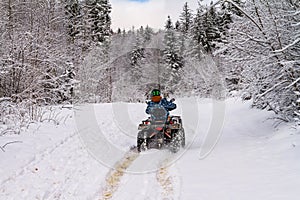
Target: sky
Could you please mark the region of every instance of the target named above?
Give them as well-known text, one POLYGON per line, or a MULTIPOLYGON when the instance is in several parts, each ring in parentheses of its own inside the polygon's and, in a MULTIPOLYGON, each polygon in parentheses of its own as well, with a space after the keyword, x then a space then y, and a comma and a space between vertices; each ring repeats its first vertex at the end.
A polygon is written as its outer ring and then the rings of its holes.
MULTIPOLYGON (((195 11, 197 7, 197 0, 110 0, 112 7, 112 11, 111 15, 112 19, 112 29, 115 30, 119 28, 123 29, 124 28, 127 30, 132 28, 133 25, 136 29, 137 28, 148 25, 151 27, 156 29, 163 28, 169 14, 173 22, 177 20, 179 16, 182 11, 184 3, 187 2, 191 10, 195 11)), ((205 0, 203 1, 206 5, 212 0, 205 0)))

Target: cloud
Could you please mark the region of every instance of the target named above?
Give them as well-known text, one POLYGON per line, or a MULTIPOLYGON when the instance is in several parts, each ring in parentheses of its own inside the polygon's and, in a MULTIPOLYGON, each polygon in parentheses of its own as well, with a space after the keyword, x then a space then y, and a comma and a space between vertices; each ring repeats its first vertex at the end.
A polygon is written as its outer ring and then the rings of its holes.
MULTIPOLYGON (((132 28, 132 26, 139 28, 140 26, 144 26, 148 25, 151 27, 156 29, 163 28, 168 15, 170 15, 174 23, 177 20, 182 10, 184 3, 188 2, 189 7, 194 11, 196 10, 197 6, 197 0, 147 0, 149 1, 141 0, 109 0, 112 5, 112 15, 111 13, 112 21, 112 29, 115 30, 119 28, 123 29, 124 28, 127 30, 132 28)), ((206 3, 210 2, 210 0, 205 0, 206 3)))

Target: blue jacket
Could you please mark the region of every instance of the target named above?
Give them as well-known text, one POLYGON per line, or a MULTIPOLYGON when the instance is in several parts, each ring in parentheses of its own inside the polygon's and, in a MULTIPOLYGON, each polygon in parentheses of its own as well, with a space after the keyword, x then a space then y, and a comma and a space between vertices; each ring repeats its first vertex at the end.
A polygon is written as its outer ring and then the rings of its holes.
POLYGON ((176 109, 176 104, 167 100, 168 99, 164 98, 158 103, 156 103, 151 101, 147 103, 148 105, 146 109, 146 113, 149 114, 151 114, 151 110, 154 106, 155 108, 157 104, 159 104, 165 108, 167 112, 167 115, 169 115, 169 111, 176 109))

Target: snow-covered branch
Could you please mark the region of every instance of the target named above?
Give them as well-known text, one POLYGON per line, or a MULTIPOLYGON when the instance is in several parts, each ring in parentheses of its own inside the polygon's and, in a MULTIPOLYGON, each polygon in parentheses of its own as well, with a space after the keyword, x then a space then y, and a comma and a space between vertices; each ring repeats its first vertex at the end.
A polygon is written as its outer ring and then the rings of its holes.
POLYGON ((273 89, 281 85, 282 84, 283 84, 287 82, 286 80, 283 81, 278 83, 274 85, 270 88, 264 92, 256 96, 259 98, 263 97, 265 95, 273 90, 275 90, 273 89))
POLYGON ((279 53, 285 51, 289 48, 295 45, 300 42, 300 38, 298 38, 291 43, 287 45, 281 49, 275 50, 274 53, 279 53))
MULTIPOLYGON (((230 3, 234 6, 240 11, 255 24, 256 27, 262 32, 263 32, 262 27, 260 27, 260 25, 256 22, 254 18, 253 18, 243 9, 234 2, 231 0, 224 0, 224 2, 226 2, 230 3)), ((221 2, 220 0, 219 2, 221 2)))
POLYGON ((13 142, 8 142, 1 146, 0 145, 0 149, 4 152, 5 152, 5 147, 8 145, 16 143, 22 143, 22 141, 11 141, 13 142))
POLYGON ((300 78, 297 79, 289 85, 286 87, 284 88, 288 89, 300 81, 300 78))

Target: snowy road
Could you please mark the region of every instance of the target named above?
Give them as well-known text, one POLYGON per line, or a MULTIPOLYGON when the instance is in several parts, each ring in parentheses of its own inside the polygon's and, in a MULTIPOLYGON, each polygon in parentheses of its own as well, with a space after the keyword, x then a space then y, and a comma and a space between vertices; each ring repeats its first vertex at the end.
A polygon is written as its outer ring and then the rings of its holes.
MULTIPOLYGON (((67 137, 53 146, 41 152, 37 152, 29 161, 14 172, 10 171, 6 180, 2 181, 0 188, 0 199, 71 199, 93 199, 99 194, 95 194, 101 186, 102 178, 105 173, 104 169, 99 167, 98 163, 90 157, 81 144, 77 134, 74 134, 67 137), (94 170, 98 172, 97 176, 90 172, 95 171, 94 170), (94 192, 94 193, 90 193, 92 187, 94 192)), ((15 155, 19 154, 17 151, 15 155)), ((27 143, 25 140, 23 143, 27 143)))
POLYGON ((103 104, 93 106, 95 119, 88 118, 83 124, 78 124, 78 119, 71 118, 66 124, 55 127, 49 124, 44 124, 37 130, 34 126, 25 134, 0 137, 0 146, 11 141, 21 141, 5 146, 5 152, 0 151, 0 199, 6 200, 33 199, 68 199, 83 200, 89 199, 138 200, 149 200, 166 199, 181 200, 200 199, 209 200, 220 199, 225 200, 282 199, 297 200, 300 194, 298 187, 300 183, 300 163, 299 159, 300 151, 300 131, 283 125, 276 129, 273 128, 273 120, 265 120, 273 114, 256 110, 250 110, 248 105, 232 99, 226 101, 226 114, 220 140, 212 152, 205 159, 199 159, 200 153, 205 136, 209 132, 212 116, 212 105, 210 100, 199 100, 198 105, 197 115, 186 115, 193 110, 194 105, 179 99, 177 114, 182 114, 187 136, 187 147, 175 155, 165 150, 152 150, 139 154, 129 151, 129 147, 135 144, 136 129, 138 122, 146 117, 144 113, 145 105, 141 104, 103 104), (97 133, 96 128, 91 128, 93 120, 97 122, 97 128, 105 136, 104 146, 92 132, 97 133), (117 156, 107 156, 114 151, 118 152, 117 156), (119 110, 125 106, 125 112, 119 110), (121 117, 115 116, 120 112, 121 117))

